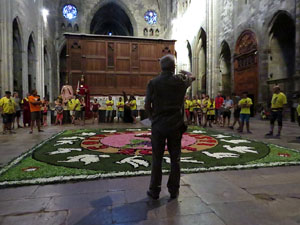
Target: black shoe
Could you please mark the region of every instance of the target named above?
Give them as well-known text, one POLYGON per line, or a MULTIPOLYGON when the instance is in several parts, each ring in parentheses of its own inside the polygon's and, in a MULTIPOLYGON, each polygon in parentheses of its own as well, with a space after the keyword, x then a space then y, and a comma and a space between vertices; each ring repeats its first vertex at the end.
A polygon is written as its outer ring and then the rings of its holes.
POLYGON ((228 127, 233 130, 235 128, 232 126, 228 127))
POLYGON ((179 194, 178 190, 177 192, 171 193, 170 194, 170 198, 173 199, 177 198, 179 194))
POLYGON ((148 190, 147 193, 147 195, 151 198, 155 200, 159 199, 159 194, 154 194, 152 191, 148 190))
POLYGON ((265 135, 266 136, 268 137, 273 136, 273 132, 270 132, 265 135))
POLYGON ((281 136, 279 132, 276 136, 276 138, 281 138, 279 137, 281 136))

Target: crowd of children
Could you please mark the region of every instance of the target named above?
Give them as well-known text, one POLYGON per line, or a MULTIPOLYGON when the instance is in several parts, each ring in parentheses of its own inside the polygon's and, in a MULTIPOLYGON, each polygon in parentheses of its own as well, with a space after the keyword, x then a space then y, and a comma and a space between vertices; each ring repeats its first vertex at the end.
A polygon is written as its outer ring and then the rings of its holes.
POLYGON ((241 98, 234 93, 230 96, 228 96, 224 99, 219 92, 217 97, 213 98, 206 94, 202 94, 201 97, 195 96, 191 100, 187 95, 185 98, 185 114, 188 124, 194 124, 200 126, 206 127, 207 125, 212 128, 212 124, 217 124, 222 127, 226 126, 234 130, 235 123, 239 123, 238 131, 243 133, 244 124, 246 124, 247 132, 251 133, 249 124, 250 114, 250 108, 253 103, 252 102, 251 98, 248 97, 246 91, 241 98), (234 121, 232 125, 230 125, 230 122, 232 114, 234 117, 234 121))

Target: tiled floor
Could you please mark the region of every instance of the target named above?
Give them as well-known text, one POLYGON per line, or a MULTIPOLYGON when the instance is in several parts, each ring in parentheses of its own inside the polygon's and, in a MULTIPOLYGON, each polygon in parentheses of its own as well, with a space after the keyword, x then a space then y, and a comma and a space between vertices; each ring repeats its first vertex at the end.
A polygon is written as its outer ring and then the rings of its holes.
MULTIPOLYGON (((178 224, 187 225, 191 224, 212 225, 289 225, 300 224, 300 167, 278 167, 249 170, 216 172, 182 175, 180 194, 179 198, 171 201, 166 188, 166 177, 164 177, 163 189, 159 200, 155 201, 148 199, 145 193, 149 183, 149 177, 137 177, 99 180, 73 183, 0 189, 0 225, 17 225, 21 224, 28 225, 51 225, 74 224, 78 225, 121 224, 178 224)), ((28 129, 19 129, 15 135, 0 136, 0 166, 3 166, 11 160, 36 144, 56 133, 62 129, 74 128, 74 126, 62 127, 46 127, 44 133, 28 134, 28 129)), ((266 121, 252 120, 252 135, 244 135, 250 138, 283 145, 300 150, 300 141, 296 142, 296 136, 300 136, 300 129, 297 125, 286 122, 281 139, 264 139, 263 134, 267 132, 269 125, 266 121)), ((139 127, 140 125, 120 124, 86 125, 90 127, 116 128, 121 127, 139 127)), ((225 128, 216 128, 224 132, 233 132, 225 128)))

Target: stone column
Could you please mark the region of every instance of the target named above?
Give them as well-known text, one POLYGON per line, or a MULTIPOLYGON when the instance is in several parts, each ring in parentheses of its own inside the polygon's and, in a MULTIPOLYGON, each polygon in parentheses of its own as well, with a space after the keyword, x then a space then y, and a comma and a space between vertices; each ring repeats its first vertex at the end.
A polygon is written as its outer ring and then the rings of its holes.
POLYGON ((295 4, 296 10, 296 45, 296 56, 295 61, 296 59, 295 66, 295 75, 296 79, 295 84, 295 90, 296 90, 300 91, 300 86, 299 82, 300 76, 300 1, 296 1, 296 6, 295 4))
MULTIPOLYGON (((193 83, 192 86, 192 94, 193 96, 197 95, 197 89, 198 91, 197 86, 198 79, 197 76, 198 78, 197 73, 197 66, 196 57, 192 57, 192 68, 191 70, 194 77, 195 75, 196 79, 193 83)), ((195 54, 194 52, 193 55, 195 54)))
POLYGON ((23 92, 23 97, 26 97, 26 94, 29 93, 28 78, 28 60, 27 45, 25 41, 24 41, 22 53, 22 74, 23 82, 22 80, 23 92))
POLYGON ((43 0, 39 0, 37 5, 38 5, 37 9, 38 27, 37 31, 36 50, 37 55, 36 60, 37 58, 36 67, 36 88, 39 95, 43 98, 44 96, 44 34, 44 22, 43 18, 41 14, 41 11, 43 7, 43 0))

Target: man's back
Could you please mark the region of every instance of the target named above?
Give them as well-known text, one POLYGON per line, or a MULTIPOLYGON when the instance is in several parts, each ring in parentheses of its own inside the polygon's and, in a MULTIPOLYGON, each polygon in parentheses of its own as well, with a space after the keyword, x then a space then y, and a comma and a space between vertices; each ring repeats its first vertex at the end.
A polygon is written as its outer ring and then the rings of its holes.
POLYGON ((175 129, 181 126, 183 122, 183 111, 184 98, 186 91, 187 87, 191 84, 191 79, 187 78, 182 75, 175 75, 171 72, 162 72, 159 76, 150 81, 148 85, 147 92, 146 103, 151 101, 152 107, 151 115, 152 119, 152 125, 158 125, 170 129, 175 129))

